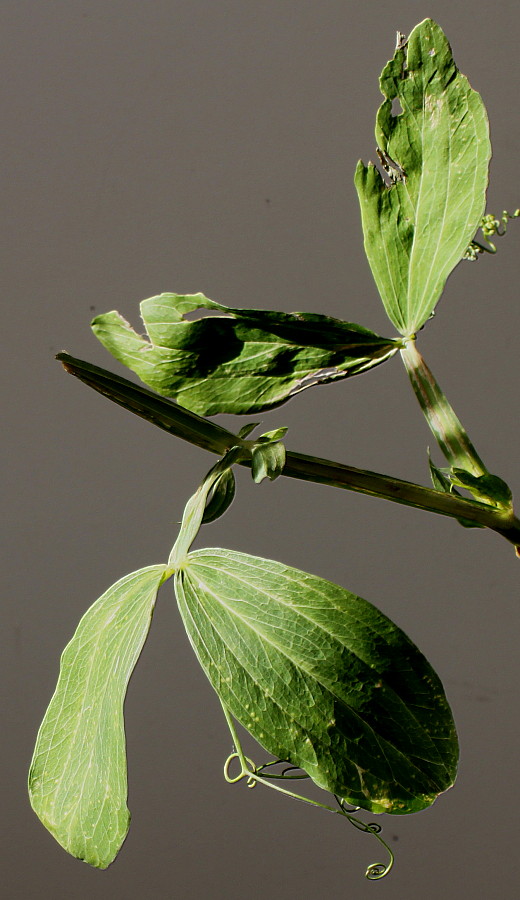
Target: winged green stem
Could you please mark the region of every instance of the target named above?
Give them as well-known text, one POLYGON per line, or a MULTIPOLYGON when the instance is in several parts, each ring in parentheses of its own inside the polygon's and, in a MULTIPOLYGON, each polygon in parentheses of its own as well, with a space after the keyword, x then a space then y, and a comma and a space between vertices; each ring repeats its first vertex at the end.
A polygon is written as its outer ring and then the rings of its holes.
POLYGON ((182 406, 166 401, 153 392, 137 386, 128 380, 113 374, 104 369, 75 358, 65 353, 61 353, 56 356, 67 372, 76 376, 82 381, 114 402, 131 411, 157 426, 202 448, 221 455, 234 444, 238 443, 236 436, 224 428, 187 410, 182 406))
POLYGON ((476 476, 486 475, 487 470, 450 404, 418 350, 414 338, 409 338, 400 352, 412 386, 428 424, 442 451, 450 465, 462 468, 476 476))
MULTIPOLYGON (((345 489, 458 519, 464 518, 495 531, 516 546, 520 546, 520 522, 512 512, 497 509, 488 505, 389 476, 325 459, 288 451, 282 474, 285 476, 345 489)), ((172 434, 220 456, 232 447, 246 443, 241 438, 218 425, 121 377, 61 352, 57 357, 67 371, 117 404, 172 434)), ((243 457, 238 463, 250 467, 251 461, 243 457)))

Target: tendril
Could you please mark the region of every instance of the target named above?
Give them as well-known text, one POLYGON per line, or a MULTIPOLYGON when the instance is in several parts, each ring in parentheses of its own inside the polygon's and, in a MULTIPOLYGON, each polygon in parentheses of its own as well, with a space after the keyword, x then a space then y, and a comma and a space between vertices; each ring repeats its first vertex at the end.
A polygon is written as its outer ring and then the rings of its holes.
POLYGON ((263 778, 269 778, 281 780, 294 780, 307 779, 311 777, 297 766, 291 765, 286 765, 284 760, 277 759, 261 765, 256 768, 256 773, 263 778), (265 772, 266 769, 274 767, 280 765, 285 765, 285 768, 280 772, 265 772), (287 774, 291 772, 299 772, 300 774, 293 775, 287 774))
POLYGON ((284 765, 286 761, 278 759, 258 766, 249 758, 243 752, 231 714, 220 697, 225 717, 233 739, 233 750, 226 760, 224 766, 224 776, 227 783, 235 784, 245 778, 247 786, 251 788, 260 782, 270 788, 295 799, 309 804, 315 807, 333 812, 344 817, 359 830, 374 836, 386 850, 390 858, 386 865, 379 862, 370 864, 366 869, 365 876, 368 880, 378 880, 386 876, 393 867, 394 856, 390 848, 380 835, 381 827, 378 823, 366 823, 352 814, 358 811, 359 807, 348 808, 343 799, 337 795, 333 795, 337 804, 337 808, 319 802, 307 797, 295 793, 287 788, 281 786, 280 782, 286 782, 301 778, 310 777, 303 771, 303 775, 291 775, 286 773, 293 771, 298 771, 299 767, 289 764, 279 773, 265 771, 279 765, 284 765), (230 772, 231 765, 236 762, 240 764, 240 773, 233 777, 230 772))
POLYGON ((352 814, 359 811, 362 808, 358 806, 352 806, 348 808, 344 800, 338 796, 339 795, 334 794, 335 799, 337 803, 340 808, 340 810, 346 814, 352 814))
POLYGON ((249 788, 253 788, 256 784, 256 779, 253 777, 256 773, 256 768, 254 763, 248 758, 235 751, 233 751, 226 760, 224 766, 224 777, 227 783, 233 784, 238 782, 245 778, 247 779, 246 783, 249 788), (230 767, 236 759, 241 765, 241 770, 238 775, 234 777, 230 775, 230 767), (252 768, 244 768, 244 760, 248 767, 252 768))
POLYGON ((363 832, 372 834, 385 848, 389 856, 389 860, 387 864, 379 863, 370 863, 366 870, 365 877, 369 880, 379 880, 386 876, 392 868, 394 863, 394 855, 388 844, 380 835, 383 827, 378 823, 366 823, 351 814, 360 810, 360 807, 354 807, 349 810, 346 806, 344 800, 334 795, 339 808, 339 812, 346 817, 351 824, 359 830, 363 832))
POLYGON ((479 225, 485 244, 483 244, 476 240, 471 241, 462 259, 476 261, 480 255, 485 252, 493 254, 497 252, 496 245, 490 240, 495 235, 501 237, 506 233, 509 220, 520 216, 520 209, 516 209, 512 214, 504 210, 500 219, 496 218, 494 214, 487 214, 481 220, 479 225))

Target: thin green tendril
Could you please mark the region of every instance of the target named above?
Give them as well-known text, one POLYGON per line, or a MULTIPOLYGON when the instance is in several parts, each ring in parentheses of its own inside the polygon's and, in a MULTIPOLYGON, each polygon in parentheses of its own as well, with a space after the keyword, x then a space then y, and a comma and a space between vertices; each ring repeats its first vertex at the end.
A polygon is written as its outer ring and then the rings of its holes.
POLYGON ((342 813, 349 821, 353 826, 364 832, 373 834, 385 848, 389 855, 389 861, 386 866, 382 863, 373 863, 368 866, 365 873, 365 877, 369 880, 378 880, 384 877, 389 873, 393 866, 394 860, 394 855, 390 848, 380 835, 382 828, 380 824, 376 823, 366 823, 351 814, 360 808, 355 806, 351 811, 347 809, 343 800, 335 795, 335 798, 342 813))
POLYGON ((516 209, 513 214, 504 210, 500 219, 498 219, 492 214, 488 214, 483 217, 479 225, 485 244, 475 240, 471 241, 462 259, 476 261, 481 254, 485 252, 493 254, 497 252, 496 245, 489 239, 496 235, 502 237, 506 233, 509 220, 520 216, 520 209, 516 209))
POLYGON ((224 766, 224 777, 226 781, 231 784, 237 783, 244 778, 247 777, 247 786, 252 789, 257 783, 252 776, 255 771, 255 765, 248 757, 242 757, 238 752, 234 752, 226 759, 224 766), (230 774, 230 765, 237 759, 241 764, 242 768, 238 775, 233 778, 230 774), (246 762, 248 767, 251 766, 251 769, 248 768, 244 769, 242 759, 246 762))
POLYGON ((285 781, 309 777, 306 773, 299 775, 288 775, 287 773, 298 768, 290 765, 286 766, 281 773, 266 773, 266 769, 280 764, 284 764, 284 760, 275 760, 257 767, 251 759, 245 756, 238 738, 234 724, 228 709, 221 699, 222 706, 233 740, 233 750, 226 760, 224 766, 224 779, 232 785, 246 778, 247 787, 252 788, 259 782, 294 799, 304 802, 321 809, 327 810, 344 817, 359 830, 373 835, 385 848, 389 856, 388 864, 378 863, 372 863, 366 868, 365 877, 369 880, 379 880, 387 875, 393 867, 394 861, 394 853, 380 835, 381 827, 378 823, 366 823, 352 814, 357 811, 359 807, 348 809, 343 799, 334 795, 338 808, 323 804, 282 787, 272 780, 285 781), (236 762, 240 763, 240 770, 238 775, 232 776, 230 772, 231 765, 236 762))
POLYGON ((282 779, 289 780, 295 780, 308 779, 310 776, 298 767, 291 765, 286 765, 284 760, 274 760, 256 767, 257 774, 264 778, 282 779), (280 772, 268 772, 265 770, 281 764, 285 765, 284 769, 280 772), (300 774, 289 775, 288 772, 299 772, 300 774))

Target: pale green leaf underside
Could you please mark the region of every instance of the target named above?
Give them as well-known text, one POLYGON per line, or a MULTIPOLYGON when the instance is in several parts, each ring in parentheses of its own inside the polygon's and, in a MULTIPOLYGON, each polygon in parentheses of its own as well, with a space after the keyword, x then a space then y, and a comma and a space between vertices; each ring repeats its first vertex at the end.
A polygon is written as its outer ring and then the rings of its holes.
POLYGON ((39 731, 29 775, 29 792, 32 807, 45 826, 68 852, 95 867, 105 868, 113 861, 127 834, 130 818, 127 802, 127 781, 123 706, 128 682, 147 635, 158 590, 166 571, 165 565, 155 565, 135 572, 120 580, 98 599, 82 618, 72 639, 62 654, 58 684, 39 731))
POLYGON ((141 302, 141 313, 148 337, 141 336, 115 311, 96 317, 91 324, 95 335, 110 352, 139 376, 143 382, 162 395, 174 398, 183 406, 201 415, 213 415, 219 413, 251 413, 277 406, 308 387, 336 380, 365 371, 389 358, 397 349, 395 342, 381 337, 360 326, 317 314, 277 312, 229 308, 208 299, 203 294, 183 295, 166 293, 141 302), (193 321, 183 317, 199 309, 215 313, 193 321))
POLYGON ((366 253, 388 316, 397 329, 404 335, 415 333, 431 315, 444 287, 447 277, 462 258, 479 225, 484 209, 491 151, 486 112, 481 98, 455 66, 447 39, 439 26, 427 18, 411 32, 406 48, 398 49, 383 71, 379 84, 385 99, 378 112, 376 126, 376 143, 405 173, 405 179, 387 187, 375 165, 358 163, 355 180, 360 202, 366 253), (392 115, 393 100, 399 100, 402 113, 392 115))
POLYGON ((454 782, 458 754, 456 732, 441 683, 427 661, 401 630, 369 603, 330 582, 275 562, 228 550, 206 549, 190 553, 174 580, 178 604, 191 642, 211 683, 231 713, 272 754, 304 769, 319 786, 373 812, 410 813, 426 807, 454 782))
POLYGON ((253 479, 256 483, 260 483, 266 478, 273 480, 277 478, 282 472, 285 464, 286 456, 285 445, 280 441, 271 441, 273 442, 259 443, 253 448, 252 455, 252 473, 253 479))

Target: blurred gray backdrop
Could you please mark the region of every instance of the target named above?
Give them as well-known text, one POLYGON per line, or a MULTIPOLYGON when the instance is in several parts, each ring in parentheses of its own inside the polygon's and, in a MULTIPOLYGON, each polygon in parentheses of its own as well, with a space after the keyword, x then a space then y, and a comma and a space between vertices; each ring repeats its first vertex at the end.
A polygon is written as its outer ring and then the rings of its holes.
MULTIPOLYGON (((228 514, 204 532, 203 542, 272 557, 334 580, 374 602, 413 638, 443 678, 458 726, 462 753, 458 784, 425 813, 382 820, 398 858, 387 881, 370 885, 362 877, 367 864, 380 856, 376 842, 337 818, 257 789, 226 785, 221 770, 231 742, 218 704, 183 634, 170 587, 163 588, 147 645, 132 680, 126 707, 132 828, 114 866, 101 873, 67 856, 42 827, 28 806, 25 784, 34 738, 57 678, 59 656, 83 612, 114 580, 139 567, 165 560, 185 503, 214 458, 123 412, 64 373, 53 357, 61 349, 126 375, 88 331, 93 314, 116 308, 138 326, 138 301, 163 291, 202 292, 226 305, 323 312, 391 334, 363 253, 353 173, 357 158, 373 158, 379 72, 393 52, 396 29, 407 32, 428 14, 443 25, 459 66, 482 94, 490 115, 494 151, 488 209, 520 206, 518 183, 520 32, 517 2, 445 2, 263 1, 1 0, 0 7, 3 191, 4 418, 4 511, 2 816, 3 888, 6 898, 112 898, 255 898, 312 900, 321 895, 393 898, 513 897, 517 889, 518 823, 518 584, 520 565, 510 546, 490 532, 464 530, 452 521, 369 498, 285 479, 255 487, 245 470, 239 473, 238 498, 228 514)), ((490 468, 515 486, 520 484, 518 363, 520 227, 514 222, 496 257, 460 265, 451 277, 436 317, 421 334, 420 347, 490 468)), ((262 418, 265 429, 288 425, 287 447, 427 483, 426 445, 432 441, 397 358, 362 378, 311 390, 262 418)), ((221 417, 236 429, 245 420, 221 417)))

